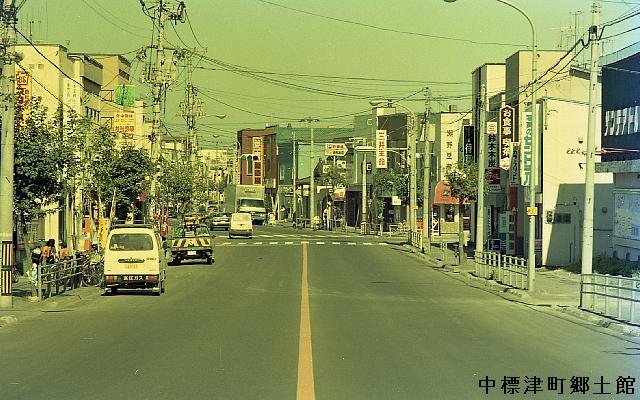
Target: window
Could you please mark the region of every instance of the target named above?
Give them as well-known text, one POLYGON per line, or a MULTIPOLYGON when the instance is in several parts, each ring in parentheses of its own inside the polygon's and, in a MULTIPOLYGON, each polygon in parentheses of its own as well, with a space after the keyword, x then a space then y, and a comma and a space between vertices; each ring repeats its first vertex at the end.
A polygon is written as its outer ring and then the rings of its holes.
POLYGON ((445 206, 445 222, 455 222, 455 205, 451 204, 445 206))
POLYGON ((153 250, 153 239, 151 235, 144 233, 124 233, 120 234, 113 234, 109 243, 109 249, 117 251, 144 251, 153 250))

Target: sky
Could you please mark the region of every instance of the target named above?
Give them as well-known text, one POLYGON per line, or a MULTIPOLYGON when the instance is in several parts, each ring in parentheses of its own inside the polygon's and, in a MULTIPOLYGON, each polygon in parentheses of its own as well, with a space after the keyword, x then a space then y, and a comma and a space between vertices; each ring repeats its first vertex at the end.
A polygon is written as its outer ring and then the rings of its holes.
MULTIPOLYGON (((440 0, 323 0, 184 0, 188 20, 166 27, 168 47, 196 47, 193 80, 208 116, 198 119, 199 142, 206 147, 224 147, 233 142, 237 131, 243 128, 259 128, 274 124, 302 126, 300 119, 311 117, 320 120, 315 125, 346 127, 352 124, 354 114, 369 112, 371 99, 393 99, 413 111, 422 112, 425 106, 423 89, 428 86, 432 90, 432 111, 446 110, 451 103, 464 112, 471 108, 471 72, 481 64, 503 62, 511 54, 530 47, 532 39, 530 26, 523 15, 496 0, 461 0, 451 3, 440 0), (215 118, 217 114, 227 115, 224 119, 215 118)), ((18 29, 36 43, 60 43, 73 52, 124 54, 131 62, 136 91, 144 98, 148 88, 139 81, 145 63, 135 59, 137 51, 151 44, 153 22, 143 13, 139 0, 28 0, 18 14, 18 29)), ((510 0, 530 16, 537 31, 539 50, 566 49, 575 42, 573 26, 578 26, 578 36, 582 36, 591 24, 591 0, 510 0)), ((640 41, 640 29, 622 33, 640 25, 640 15, 606 28, 603 37, 614 36, 603 42, 603 53, 610 53, 640 41)), ((178 104, 184 98, 185 70, 179 66, 175 82, 168 89, 165 116, 166 126, 177 136, 186 129, 184 121, 178 114, 178 104)), ((601 22, 607 22, 640 9, 640 0, 601 0, 601 22)), ((577 59, 588 63, 587 50, 577 59)), ((155 5, 158 0, 144 0, 147 7, 155 5)))

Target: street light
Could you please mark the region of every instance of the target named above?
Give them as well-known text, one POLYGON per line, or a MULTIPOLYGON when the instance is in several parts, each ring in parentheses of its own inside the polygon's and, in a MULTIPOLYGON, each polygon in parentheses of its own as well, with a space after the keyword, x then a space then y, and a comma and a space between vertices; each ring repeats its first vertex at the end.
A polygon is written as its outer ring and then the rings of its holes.
POLYGON ((372 100, 368 103, 377 107, 378 105, 386 103, 388 107, 392 107, 395 105, 402 107, 409 112, 409 120, 410 122, 407 127, 407 145, 409 152, 409 175, 410 179, 409 186, 409 226, 411 232, 417 231, 417 181, 416 150, 416 137, 413 124, 414 124, 414 115, 413 111, 401 104, 390 100, 372 100))
MULTIPOLYGON (((536 30, 532 20, 526 12, 509 1, 505 0, 495 0, 508 6, 514 9, 524 16, 531 27, 532 35, 531 98, 531 173, 529 184, 529 206, 527 212, 529 215, 529 232, 528 255, 528 290, 532 291, 534 287, 535 264, 535 247, 536 223, 538 213, 537 209, 536 194, 538 167, 538 121, 536 109, 537 97, 537 41, 536 30)), ((448 3, 452 3, 457 0, 443 0, 448 3)), ((481 172, 485 166, 479 166, 481 172)), ((483 174, 482 179, 485 179, 483 174)))

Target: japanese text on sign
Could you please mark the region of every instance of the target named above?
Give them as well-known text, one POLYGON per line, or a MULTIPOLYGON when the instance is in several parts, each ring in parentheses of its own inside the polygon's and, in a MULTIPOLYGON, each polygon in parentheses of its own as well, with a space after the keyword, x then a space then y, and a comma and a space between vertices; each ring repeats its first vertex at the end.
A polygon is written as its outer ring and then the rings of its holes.
POLYGON ((500 167, 506 170, 509 170, 511 163, 511 156, 513 136, 514 109, 509 106, 501 107, 500 114, 501 142, 500 167))
POLYGON ((135 117, 134 113, 126 112, 115 112, 113 126, 114 131, 118 132, 122 134, 126 137, 131 138, 135 132, 135 117))
POLYGON ((22 109, 22 115, 16 118, 16 125, 20 127, 26 127, 26 121, 30 115, 30 107, 32 94, 31 81, 31 76, 25 71, 21 69, 16 69, 15 76, 16 93, 17 99, 17 105, 22 109))
POLYGON ((376 164, 377 168, 387 168, 387 130, 376 130, 376 164))
POLYGON ((532 174, 531 172, 532 150, 532 112, 525 112, 525 126, 524 135, 522 135, 522 139, 521 160, 521 186, 529 186, 531 183, 531 178, 532 174))

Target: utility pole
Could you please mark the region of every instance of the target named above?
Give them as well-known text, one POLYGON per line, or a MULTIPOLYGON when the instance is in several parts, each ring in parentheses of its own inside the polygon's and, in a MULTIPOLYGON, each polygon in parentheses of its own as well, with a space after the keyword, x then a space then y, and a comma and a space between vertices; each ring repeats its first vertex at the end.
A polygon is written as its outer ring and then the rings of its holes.
POLYGON ((477 104, 476 108, 480 114, 478 132, 478 192, 476 206, 477 206, 476 215, 476 227, 475 250, 476 254, 484 251, 484 236, 485 230, 484 226, 485 216, 485 211, 484 202, 485 192, 486 138, 486 114, 488 106, 486 84, 482 83, 480 94, 481 98, 477 100, 477 104))
POLYGON ((367 154, 363 150, 363 157, 361 170, 362 174, 362 202, 361 206, 362 210, 361 225, 361 234, 365 234, 368 233, 368 229, 367 225, 368 221, 367 212, 367 154))
POLYGON ((16 7, 15 0, 5 0, 2 4, 0 19, 2 33, 0 49, 2 55, 2 89, 3 99, 2 122, 0 142, 0 255, 1 276, 0 307, 13 307, 11 274, 14 261, 14 245, 13 241, 14 221, 13 217, 14 199, 14 132, 15 110, 14 106, 15 96, 15 64, 18 58, 15 52, 17 11, 20 6, 16 7))
POLYGON ((315 204, 315 166, 314 159, 315 161, 314 152, 314 131, 313 122, 319 122, 319 119, 316 119, 309 117, 300 120, 300 122, 307 122, 309 126, 310 130, 310 148, 309 152, 310 168, 310 178, 309 209, 309 214, 310 222, 313 228, 316 209, 315 204))
POLYGON ((409 227, 411 232, 417 231, 417 174, 416 151, 416 143, 417 145, 415 130, 416 124, 413 114, 407 114, 407 123, 408 135, 407 133, 409 152, 409 227))
POLYGON ((428 253, 430 252, 431 242, 431 206, 430 197, 431 175, 431 162, 432 144, 430 134, 430 129, 429 122, 431 110, 431 94, 430 90, 427 86, 425 89, 425 108, 423 130, 423 137, 425 141, 425 151, 423 159, 423 179, 424 183, 423 188, 423 228, 422 232, 423 244, 423 248, 428 253))
POLYGON ((292 184, 293 190, 292 195, 293 193, 292 202, 293 202, 292 207, 292 215, 293 223, 297 225, 297 165, 296 146, 297 148, 296 139, 296 134, 294 129, 292 135, 292 184))
MULTIPOLYGON (((180 1, 175 9, 170 9, 169 4, 172 0, 157 0, 157 4, 154 6, 147 7, 144 0, 140 0, 143 12, 153 20, 154 29, 158 29, 157 42, 147 48, 155 48, 155 65, 151 66, 151 57, 145 72, 145 75, 142 80, 146 83, 150 83, 153 87, 153 119, 151 137, 151 158, 154 163, 158 163, 161 155, 162 137, 162 132, 161 128, 163 116, 162 111, 166 88, 171 83, 172 79, 171 74, 167 73, 165 65, 166 60, 165 53, 165 25, 168 20, 184 22, 185 15, 184 11, 186 7, 184 2, 180 1), (154 14, 150 14, 153 9, 154 14)), ((150 210, 151 216, 155 213, 159 196, 157 187, 160 174, 159 164, 157 164, 155 175, 151 182, 151 202, 152 206, 150 210)))
POLYGON ((598 0, 593 2, 592 15, 592 25, 589 30, 590 42, 591 49, 589 95, 589 115, 586 145, 585 188, 584 208, 582 260, 581 272, 583 275, 592 274, 593 242, 594 195, 595 157, 595 132, 597 113, 596 115, 598 101, 597 96, 599 53, 598 30, 600 15, 600 5, 598 0))
POLYGON ((197 98, 197 90, 192 81, 193 68, 192 63, 193 51, 189 50, 181 50, 178 54, 186 59, 186 74, 185 97, 184 101, 180 103, 179 107, 181 116, 185 119, 187 126, 187 130, 185 156, 186 161, 191 165, 195 160, 195 156, 198 148, 197 144, 196 123, 196 119, 205 115, 203 108, 203 104, 202 100, 197 98))

